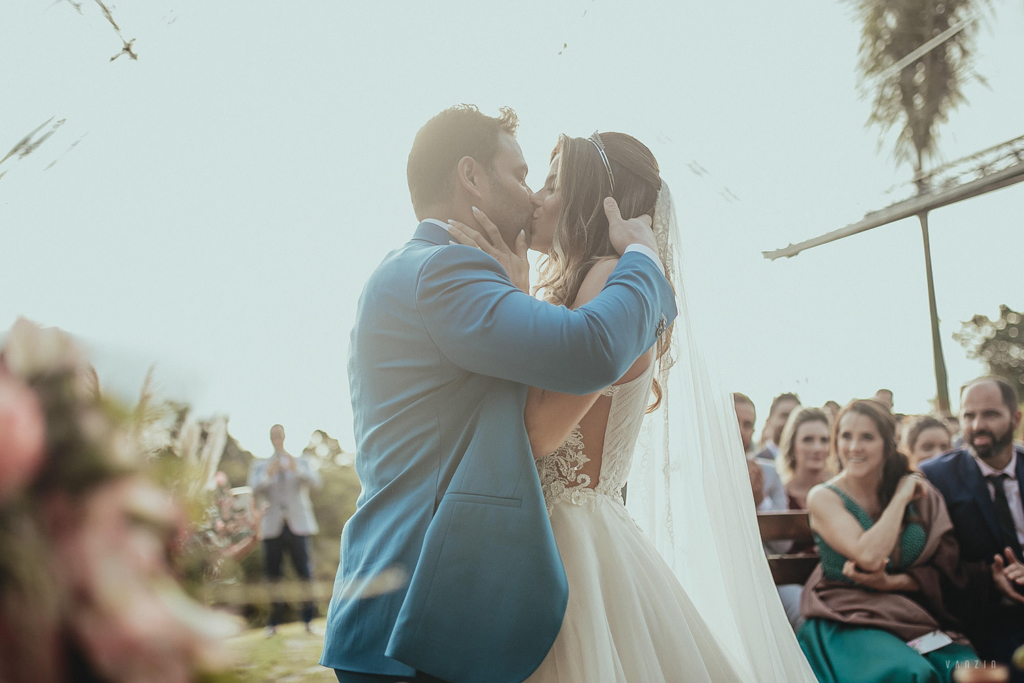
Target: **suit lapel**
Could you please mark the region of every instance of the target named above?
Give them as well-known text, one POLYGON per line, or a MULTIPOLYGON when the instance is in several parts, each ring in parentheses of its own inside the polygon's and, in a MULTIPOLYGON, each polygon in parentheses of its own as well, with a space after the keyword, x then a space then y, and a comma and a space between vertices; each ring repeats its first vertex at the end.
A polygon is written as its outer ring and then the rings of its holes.
POLYGON ((1024 449, 1015 447, 1017 457, 1016 468, 1016 473, 1018 485, 1021 489, 1022 495, 1022 504, 1024 504, 1024 449))
MULTIPOLYGON (((964 450, 960 458, 960 471, 962 479, 967 489, 971 491, 977 505, 991 532, 997 540, 1002 538, 990 492, 980 469, 969 452, 964 450)), ((1020 471, 1020 464, 1018 460, 1018 471, 1020 471)))

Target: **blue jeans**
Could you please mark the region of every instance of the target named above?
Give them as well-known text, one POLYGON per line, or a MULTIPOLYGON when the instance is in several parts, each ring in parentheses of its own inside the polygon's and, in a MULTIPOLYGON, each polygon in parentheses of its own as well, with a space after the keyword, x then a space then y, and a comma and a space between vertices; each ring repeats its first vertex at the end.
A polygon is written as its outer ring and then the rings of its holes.
MULTIPOLYGON (((279 537, 264 539, 263 544, 266 577, 273 582, 281 580, 283 556, 287 553, 290 557, 293 568, 300 578, 308 582, 312 579, 312 563, 309 536, 300 536, 293 534, 286 523, 279 537)), ((284 608, 284 603, 274 601, 268 625, 275 626, 280 622, 284 608)), ((302 611, 302 620, 307 624, 313 619, 314 607, 312 601, 304 603, 302 611)))

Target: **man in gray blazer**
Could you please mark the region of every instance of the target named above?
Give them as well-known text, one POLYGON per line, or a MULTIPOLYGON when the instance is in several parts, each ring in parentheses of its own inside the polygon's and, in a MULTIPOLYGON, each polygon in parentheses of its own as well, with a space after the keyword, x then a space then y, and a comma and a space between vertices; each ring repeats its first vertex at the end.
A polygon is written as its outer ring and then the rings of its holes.
MULTIPOLYGON (((266 576, 273 582, 281 579, 283 556, 288 553, 296 573, 307 583, 312 579, 312 561, 310 537, 317 534, 319 530, 308 492, 323 485, 319 475, 304 458, 296 458, 284 450, 285 431, 280 424, 272 426, 270 435, 275 451, 270 458, 254 464, 250 472, 249 482, 258 500, 268 504, 261 525, 266 576)), ((284 607, 283 603, 277 602, 273 605, 267 628, 268 635, 274 635, 284 607)), ((315 608, 310 600, 303 605, 302 617, 308 633, 315 608)))

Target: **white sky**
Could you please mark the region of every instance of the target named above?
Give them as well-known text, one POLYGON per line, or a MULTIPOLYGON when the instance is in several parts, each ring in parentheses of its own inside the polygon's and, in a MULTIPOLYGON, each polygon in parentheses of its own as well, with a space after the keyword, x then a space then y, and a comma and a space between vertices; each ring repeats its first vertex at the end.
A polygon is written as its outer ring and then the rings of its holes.
MULTIPOLYGON (((772 394, 795 389, 809 405, 871 394, 882 385, 894 390, 899 412, 926 411, 934 388, 920 232, 915 218, 771 264, 759 252, 838 228, 904 196, 884 192, 911 175, 891 162, 888 142, 876 152, 877 130, 864 130, 869 104, 857 97, 854 69, 860 29, 845 6, 835 2, 763 3, 577 1, 501 4, 395 1, 374 2, 228 3, 193 0, 119 0, 113 14, 140 58, 109 61, 121 44, 95 4, 29 0, 0 3, 0 154, 50 116, 67 122, 33 154, 0 167, 0 275, 0 330, 21 315, 80 334, 95 349, 102 381, 121 393, 135 390, 151 362, 166 393, 192 401, 200 414, 228 413, 231 431, 245 447, 265 456, 271 424, 284 423, 293 452, 319 427, 353 449, 346 365, 349 335, 362 283, 387 251, 405 241, 416 226, 405 183, 405 161, 414 133, 431 115, 456 102, 473 102, 493 114, 501 104, 516 108, 532 186, 541 184, 556 135, 616 130, 632 134, 651 146, 678 201, 692 282, 691 305, 717 320, 730 385, 753 396, 762 422, 772 394), (709 171, 702 178, 689 170, 693 161, 709 171)), ((974 313, 996 314, 1000 303, 1024 309, 1021 281, 1023 184, 931 213, 938 304, 952 391, 981 370, 950 337, 974 313)), ((943 156, 947 161, 1024 134, 1024 5, 995 0, 995 16, 980 33, 978 69, 990 83, 967 88, 969 101, 940 132, 943 156)))

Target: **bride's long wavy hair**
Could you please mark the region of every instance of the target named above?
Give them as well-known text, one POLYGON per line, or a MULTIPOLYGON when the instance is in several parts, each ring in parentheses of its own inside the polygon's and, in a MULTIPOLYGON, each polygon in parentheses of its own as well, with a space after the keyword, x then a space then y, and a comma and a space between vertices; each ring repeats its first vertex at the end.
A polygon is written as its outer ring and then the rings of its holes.
MULTIPOLYGON (((593 141, 586 138, 575 138, 562 135, 552 153, 550 158, 560 157, 557 179, 561 194, 561 207, 550 250, 539 264, 539 279, 536 289, 546 301, 559 305, 570 306, 575 300, 583 281, 594 265, 604 259, 618 256, 609 239, 609 227, 603 206, 603 199, 610 195, 617 201, 622 217, 628 219, 645 214, 653 217, 662 181, 657 160, 645 145, 631 136, 622 133, 610 132, 599 134, 615 179, 613 192, 604 163, 593 141)), ((671 327, 659 339, 657 345, 657 360, 661 360, 670 348, 671 332, 671 327)), ((656 379, 654 385, 655 401, 648 411, 653 411, 660 405, 662 390, 656 379)), ((662 261, 669 263, 662 253, 662 261)))

